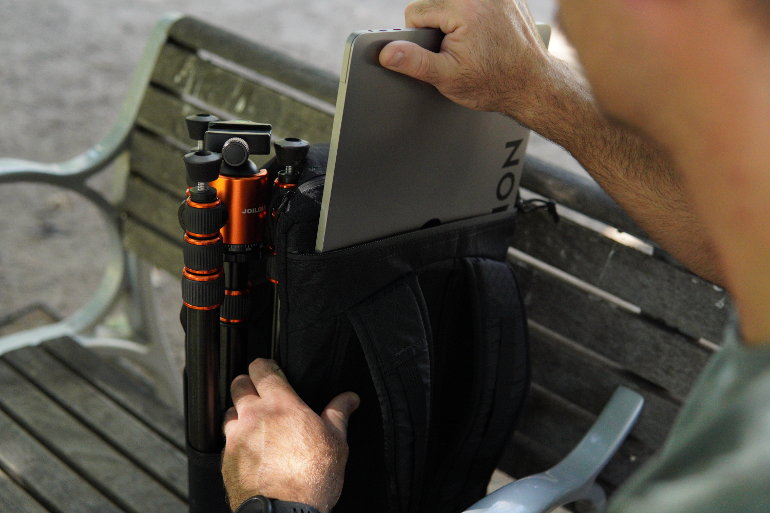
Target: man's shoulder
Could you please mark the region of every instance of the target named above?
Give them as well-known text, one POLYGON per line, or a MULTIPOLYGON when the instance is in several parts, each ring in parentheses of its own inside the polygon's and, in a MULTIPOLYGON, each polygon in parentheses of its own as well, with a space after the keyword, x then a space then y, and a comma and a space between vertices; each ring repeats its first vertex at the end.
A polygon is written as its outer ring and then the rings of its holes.
POLYGON ((611 506, 611 513, 675 512, 679 513, 766 512, 770 510, 770 487, 767 480, 770 473, 770 395, 770 346, 752 348, 730 341, 705 371, 688 400, 661 453, 627 483, 617 494, 611 506))

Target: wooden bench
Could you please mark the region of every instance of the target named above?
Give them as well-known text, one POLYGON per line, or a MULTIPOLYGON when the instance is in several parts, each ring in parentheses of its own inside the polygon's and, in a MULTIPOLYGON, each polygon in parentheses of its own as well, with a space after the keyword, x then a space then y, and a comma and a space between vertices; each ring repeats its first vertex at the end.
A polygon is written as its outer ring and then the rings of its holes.
MULTIPOLYGON (((0 161, 0 181, 45 181, 75 190, 97 205, 113 229, 112 262, 95 300, 77 314, 54 325, 0 339, 0 433, 0 510, 30 512, 184 511, 186 493, 182 422, 177 412, 156 400, 153 391, 80 344, 94 343, 89 331, 125 286, 141 296, 147 293, 127 262, 147 263, 177 275, 182 267, 182 245, 176 211, 186 184, 181 156, 190 146, 183 117, 205 110, 223 118, 241 118, 272 123, 277 137, 296 136, 315 142, 329 141, 336 97, 337 77, 195 19, 171 16, 159 23, 135 78, 117 126, 99 145, 70 161, 54 166, 8 160, 0 161), (90 189, 84 179, 112 164, 121 195, 118 203, 111 203, 90 189)), ((548 165, 529 155, 523 183, 525 196, 550 198, 558 203, 562 221, 555 225, 542 210, 521 216, 510 257, 525 288, 532 338, 534 383, 527 409, 498 467, 517 477, 541 471, 565 456, 588 428, 616 386, 622 384, 643 393, 647 407, 633 433, 599 480, 612 491, 660 446, 697 373, 718 346, 729 308, 725 291, 689 273, 645 239, 643 234, 591 180, 548 165)), ((160 376, 164 367, 156 365, 166 350, 141 348, 160 376)))

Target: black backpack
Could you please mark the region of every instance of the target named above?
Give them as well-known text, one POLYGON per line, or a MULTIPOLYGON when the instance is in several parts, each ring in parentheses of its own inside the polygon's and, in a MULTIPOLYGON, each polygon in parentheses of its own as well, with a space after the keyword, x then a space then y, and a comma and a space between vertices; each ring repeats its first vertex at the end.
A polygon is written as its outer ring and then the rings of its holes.
MULTIPOLYGON (((505 258, 515 224, 514 210, 432 227, 318 255, 314 250, 328 151, 328 145, 311 147, 297 188, 274 196, 268 237, 276 252, 268 271, 278 282, 280 331, 275 357, 302 398, 315 410, 320 412, 334 395, 351 389, 360 395, 362 404, 349 423, 350 453, 343 492, 335 512, 446 513, 461 511, 486 494, 486 486, 513 429, 529 384, 528 338, 525 314, 514 275, 505 258)), ((274 160, 267 167, 272 179, 279 169, 274 160)))

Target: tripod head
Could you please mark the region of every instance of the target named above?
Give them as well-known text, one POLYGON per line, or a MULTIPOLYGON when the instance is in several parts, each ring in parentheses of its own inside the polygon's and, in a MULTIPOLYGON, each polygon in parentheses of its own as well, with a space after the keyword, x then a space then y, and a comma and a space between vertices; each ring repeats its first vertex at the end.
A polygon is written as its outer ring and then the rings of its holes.
POLYGON ((227 222, 221 231, 227 253, 249 253, 259 248, 262 240, 268 190, 267 171, 258 169, 249 159, 250 155, 269 154, 271 149, 272 125, 243 120, 223 121, 209 114, 197 114, 185 118, 190 138, 197 141, 198 151, 188 153, 185 157, 188 173, 188 183, 191 187, 191 193, 209 198, 212 190, 227 207, 227 222))
POLYGON ((236 167, 242 164, 245 159, 250 155, 262 154, 266 155, 270 153, 272 125, 240 120, 226 122, 222 121, 209 122, 208 127, 204 134, 204 149, 209 151, 222 153, 226 164, 236 167))
MULTIPOLYGON (((187 127, 190 138, 198 142, 198 152, 203 152, 220 155, 222 168, 237 169, 247 164, 249 155, 269 154, 272 134, 272 125, 243 120, 227 121, 221 121, 216 117, 210 114, 196 114, 186 118, 187 127)), ((217 176, 206 175, 209 177, 208 182, 216 180, 217 176)))

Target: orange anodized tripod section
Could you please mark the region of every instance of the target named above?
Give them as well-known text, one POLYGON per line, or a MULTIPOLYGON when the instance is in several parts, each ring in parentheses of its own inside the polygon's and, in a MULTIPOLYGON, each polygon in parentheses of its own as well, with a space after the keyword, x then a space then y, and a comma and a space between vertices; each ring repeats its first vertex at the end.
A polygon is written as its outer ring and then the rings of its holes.
POLYGON ((221 231, 223 242, 228 245, 235 245, 250 249, 262 242, 266 215, 266 204, 268 189, 268 175, 266 170, 262 169, 257 174, 247 177, 236 177, 221 175, 210 185, 217 190, 219 196, 227 206, 228 214, 228 221, 221 231))

